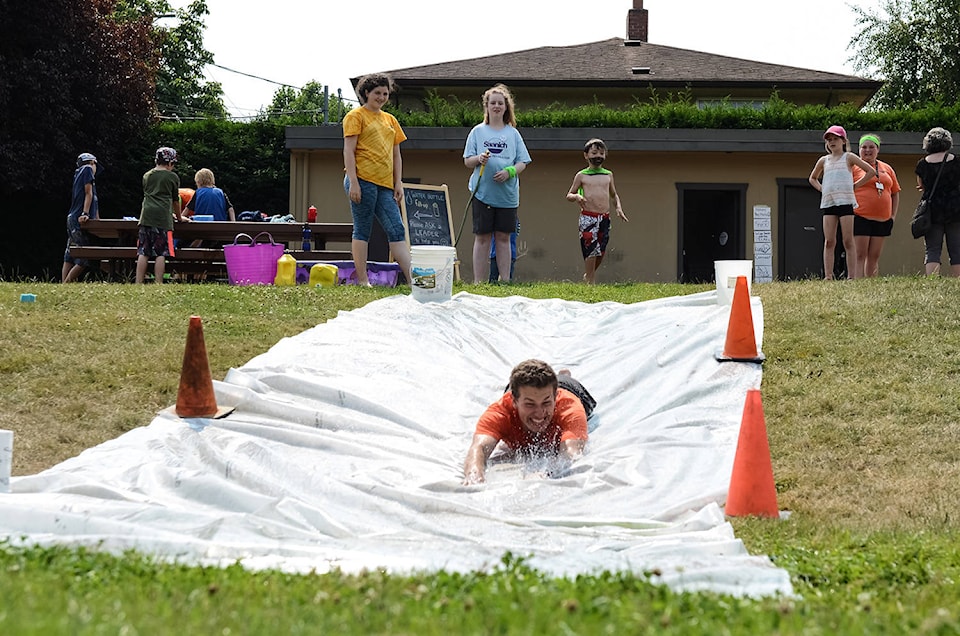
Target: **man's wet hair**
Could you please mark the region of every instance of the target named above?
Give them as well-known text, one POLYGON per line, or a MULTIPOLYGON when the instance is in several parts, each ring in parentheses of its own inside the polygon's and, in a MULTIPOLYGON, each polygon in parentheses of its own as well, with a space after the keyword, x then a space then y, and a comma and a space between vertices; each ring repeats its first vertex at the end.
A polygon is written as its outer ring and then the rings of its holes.
POLYGON ((537 388, 552 387, 555 392, 558 387, 557 375, 548 363, 535 359, 530 359, 517 364, 511 372, 509 385, 512 394, 515 399, 519 397, 520 387, 527 386, 537 388))
POLYGON ((586 142, 583 149, 583 153, 588 153, 591 149, 591 148, 595 147, 606 152, 607 148, 603 140, 598 138, 593 138, 586 142))

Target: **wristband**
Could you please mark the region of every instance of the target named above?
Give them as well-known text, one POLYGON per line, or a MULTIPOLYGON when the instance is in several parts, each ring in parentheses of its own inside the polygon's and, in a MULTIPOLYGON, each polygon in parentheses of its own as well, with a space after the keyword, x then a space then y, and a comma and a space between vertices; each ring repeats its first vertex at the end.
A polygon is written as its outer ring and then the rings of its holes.
POLYGON ((510 176, 510 178, 516 178, 517 176, 517 171, 515 167, 516 166, 511 165, 504 168, 504 169, 510 176))

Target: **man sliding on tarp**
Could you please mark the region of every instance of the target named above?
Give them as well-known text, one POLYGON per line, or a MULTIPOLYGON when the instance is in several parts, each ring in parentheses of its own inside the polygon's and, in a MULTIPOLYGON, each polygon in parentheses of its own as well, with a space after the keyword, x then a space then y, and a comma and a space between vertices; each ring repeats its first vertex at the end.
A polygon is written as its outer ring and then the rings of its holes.
POLYGON ((464 464, 464 485, 484 483, 487 462, 500 440, 512 451, 522 456, 537 457, 552 455, 562 459, 566 465, 581 456, 588 437, 587 419, 597 403, 583 386, 571 377, 569 371, 561 370, 559 377, 547 363, 533 359, 519 363, 512 371, 508 388, 502 398, 488 407, 477 423, 475 434, 464 464))

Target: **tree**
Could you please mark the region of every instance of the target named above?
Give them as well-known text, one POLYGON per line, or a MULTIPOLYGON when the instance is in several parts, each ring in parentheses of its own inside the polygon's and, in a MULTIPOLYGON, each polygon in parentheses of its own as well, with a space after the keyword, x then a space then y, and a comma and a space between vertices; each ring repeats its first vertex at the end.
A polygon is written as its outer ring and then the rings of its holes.
POLYGON ((263 118, 269 121, 280 122, 289 125, 319 125, 327 121, 335 123, 341 121, 344 114, 351 109, 338 95, 330 95, 328 100, 325 91, 325 87, 319 82, 311 80, 301 89, 285 86, 275 91, 271 104, 263 114, 263 118))
POLYGON ((930 103, 952 103, 960 88, 960 30, 956 27, 960 21, 960 4, 955 0, 885 0, 880 12, 855 6, 850 6, 856 14, 859 33, 848 46, 856 50, 853 62, 857 71, 884 81, 884 85, 871 101, 871 106, 883 109, 911 108, 930 103))
POLYGON ((157 62, 147 20, 116 21, 113 14, 115 0, 34 0, 27 2, 0 0, 0 131, 0 202, 10 224, 0 238, 0 263, 9 274, 11 267, 34 274, 42 265, 57 270, 56 252, 63 249, 65 213, 70 194, 70 179, 78 153, 85 151, 94 153, 106 169, 97 177, 101 199, 106 199, 114 181, 124 177, 118 167, 126 163, 126 150, 135 144, 153 120, 154 70, 157 62), (42 241, 56 241, 51 249, 42 241), (35 236, 35 241, 23 241, 24 237, 35 236))
POLYGON ((60 181, 50 181, 62 176, 63 153, 73 157, 83 148, 99 155, 121 149, 131 137, 139 135, 152 120, 155 58, 146 23, 139 21, 117 22, 111 17, 114 0, 89 0, 81 4, 64 0, 38 0, 28 3, 0 0, 0 70, 0 170, 5 188, 64 187, 60 181))
POLYGON ((158 111, 162 117, 174 119, 187 119, 211 117, 224 118, 227 113, 222 100, 222 86, 216 82, 204 81, 204 67, 214 62, 214 55, 203 47, 204 17, 210 13, 205 0, 194 0, 186 8, 175 10, 167 0, 118 0, 116 14, 123 20, 149 18, 152 24, 152 35, 159 50, 159 66, 157 70, 155 99, 158 111), (165 27, 157 20, 173 18, 177 26, 165 27))

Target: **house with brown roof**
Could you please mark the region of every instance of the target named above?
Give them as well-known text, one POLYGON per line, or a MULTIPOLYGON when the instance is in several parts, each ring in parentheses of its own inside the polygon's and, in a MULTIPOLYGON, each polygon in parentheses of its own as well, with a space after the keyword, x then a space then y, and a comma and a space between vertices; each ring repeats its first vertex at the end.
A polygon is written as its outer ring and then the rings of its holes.
POLYGON ((801 104, 822 104, 829 107, 848 102, 860 107, 881 87, 879 82, 851 76, 745 60, 649 43, 643 40, 610 39, 566 47, 544 47, 500 55, 487 57, 389 71, 402 90, 396 94, 401 108, 422 109, 427 91, 464 100, 475 100, 477 94, 489 88, 492 79, 505 83, 526 108, 537 108, 559 103, 571 106, 598 101, 614 109, 660 96, 687 90, 697 101, 706 102, 728 99, 751 102, 764 102, 775 91, 786 101, 801 104), (497 78, 491 78, 490 68, 497 68, 497 78))
MULTIPOLYGON (((582 143, 593 136, 608 142, 609 154, 606 165, 614 174, 629 224, 614 220, 608 252, 597 281, 709 281, 713 279, 713 260, 752 259, 763 267, 756 272, 777 279, 822 275, 822 231, 818 194, 806 181, 816 159, 823 154, 822 131, 536 128, 520 129, 534 162, 522 173, 520 211, 522 256, 515 269, 518 280, 579 280, 583 267, 577 238, 577 207, 564 200, 574 174, 584 166, 582 143)), ((761 104, 776 92, 784 101, 831 106, 847 103, 862 107, 882 84, 870 79, 715 55, 647 42, 648 13, 639 0, 628 11, 626 37, 571 46, 543 47, 499 55, 387 71, 399 86, 392 98, 402 110, 424 109, 424 100, 432 91, 443 97, 479 101, 484 89, 504 82, 515 95, 518 112, 552 104, 575 105, 598 102, 614 109, 681 91, 703 109, 725 99, 730 103, 761 104)), ((311 203, 320 208, 324 220, 350 220, 349 210, 342 186, 342 130, 338 127, 288 127, 287 146, 291 150, 291 210, 303 214, 311 203)), ((463 148, 469 128, 405 128, 408 139, 402 146, 405 182, 448 186, 455 224, 458 228, 469 196, 463 148)), ((881 159, 894 166, 903 188, 900 210, 907 216, 918 200, 913 173, 923 135, 883 133, 883 131, 848 131, 854 144, 862 132, 881 132, 881 159)), ((881 260, 881 274, 914 273, 922 269, 922 251, 910 238, 907 222, 896 223, 881 260)), ((471 240, 468 230, 457 247, 465 280, 471 281, 471 240)))
POLYGON ((537 108, 556 103, 572 106, 597 101, 611 108, 617 108, 683 90, 702 103, 726 99, 742 102, 764 102, 775 90, 783 100, 798 104, 819 104, 829 107, 848 102, 861 108, 881 86, 881 82, 833 73, 783 66, 648 43, 648 11, 642 7, 642 0, 635 0, 627 16, 627 38, 614 38, 572 46, 550 46, 497 55, 388 71, 402 89, 396 94, 398 106, 419 110, 428 91, 465 100, 473 100, 494 82, 505 83, 526 108, 537 108))

